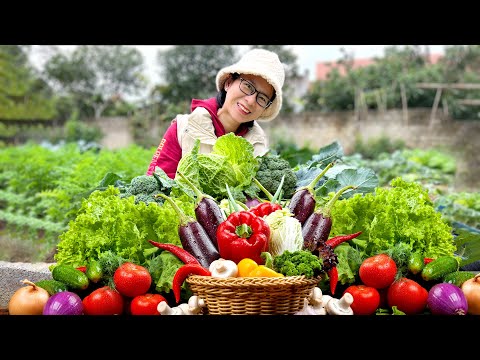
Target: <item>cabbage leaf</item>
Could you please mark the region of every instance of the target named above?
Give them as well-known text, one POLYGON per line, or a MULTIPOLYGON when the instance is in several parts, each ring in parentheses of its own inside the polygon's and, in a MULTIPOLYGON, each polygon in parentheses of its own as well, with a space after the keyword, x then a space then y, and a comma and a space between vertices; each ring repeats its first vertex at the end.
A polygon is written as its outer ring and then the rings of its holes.
MULTIPOLYGON (((232 133, 228 133, 218 138, 214 145, 211 153, 199 153, 199 141, 197 138, 194 148, 181 159, 178 165, 178 171, 182 172, 189 180, 203 192, 213 197, 218 201, 228 197, 226 189, 226 184, 228 184, 234 198, 242 201, 246 199, 242 192, 252 186, 252 180, 256 173, 259 167, 259 162, 254 155, 253 150, 253 145, 244 138, 236 135, 232 133)), ((181 177, 176 176, 175 180, 180 184, 188 186, 181 177)))

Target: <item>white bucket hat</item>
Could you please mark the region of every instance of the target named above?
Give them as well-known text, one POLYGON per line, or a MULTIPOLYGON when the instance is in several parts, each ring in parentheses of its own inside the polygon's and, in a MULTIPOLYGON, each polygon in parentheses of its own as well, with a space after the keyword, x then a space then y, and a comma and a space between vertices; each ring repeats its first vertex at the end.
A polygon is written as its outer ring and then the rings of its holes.
POLYGON ((242 74, 247 74, 260 76, 266 80, 274 88, 276 95, 275 99, 269 107, 265 109, 261 116, 256 120, 265 121, 272 121, 278 114, 282 105, 282 87, 284 83, 285 73, 284 67, 276 53, 263 49, 253 49, 248 52, 236 63, 230 66, 225 67, 219 71, 216 77, 216 85, 218 91, 222 90, 225 82, 231 74, 235 73, 242 74))

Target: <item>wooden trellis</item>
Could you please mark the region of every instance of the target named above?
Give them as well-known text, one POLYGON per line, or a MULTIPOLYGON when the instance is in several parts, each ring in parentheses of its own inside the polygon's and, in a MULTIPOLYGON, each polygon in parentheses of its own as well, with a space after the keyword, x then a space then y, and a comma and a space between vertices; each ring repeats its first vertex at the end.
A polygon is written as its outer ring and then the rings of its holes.
MULTIPOLYGON (((473 90, 480 90, 480 84, 476 83, 460 83, 452 84, 430 83, 418 83, 415 87, 422 89, 437 89, 432 109, 430 119, 430 126, 432 126, 434 120, 436 115, 442 92, 445 89, 473 90)), ((476 106, 480 105, 480 99, 466 99, 457 101, 461 104, 469 106, 476 106)), ((443 104, 445 109, 446 106, 446 102, 443 104)), ((448 107, 446 111, 448 115, 448 107)))

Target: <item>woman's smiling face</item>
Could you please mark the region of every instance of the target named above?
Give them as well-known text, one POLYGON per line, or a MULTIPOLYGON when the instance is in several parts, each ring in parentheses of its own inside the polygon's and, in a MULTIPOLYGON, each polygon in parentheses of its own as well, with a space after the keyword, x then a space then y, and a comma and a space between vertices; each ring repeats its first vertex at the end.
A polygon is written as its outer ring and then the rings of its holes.
POLYGON ((265 109, 257 101, 257 96, 270 99, 272 98, 274 91, 273 87, 262 77, 253 75, 241 74, 240 77, 234 80, 228 79, 225 85, 227 92, 224 105, 223 105, 222 109, 226 111, 231 119, 238 123, 245 123, 256 119, 262 114, 265 109), (254 92, 250 95, 247 95, 243 92, 249 89, 254 92), (240 85, 243 81, 242 88, 244 91, 241 90, 240 85))

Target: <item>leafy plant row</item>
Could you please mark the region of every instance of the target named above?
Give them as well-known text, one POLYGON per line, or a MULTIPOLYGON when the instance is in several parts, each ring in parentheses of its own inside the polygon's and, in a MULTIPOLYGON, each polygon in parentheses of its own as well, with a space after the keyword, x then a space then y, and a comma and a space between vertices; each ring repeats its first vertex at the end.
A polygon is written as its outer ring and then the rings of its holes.
POLYGON ((117 150, 96 149, 83 150, 77 143, 70 143, 60 147, 50 147, 29 143, 21 146, 3 148, 0 152, 0 220, 9 225, 6 230, 8 236, 25 238, 25 233, 34 239, 41 233, 45 240, 53 244, 57 241, 58 235, 66 229, 70 220, 74 219, 82 202, 98 185, 106 173, 114 171, 124 179, 128 180, 145 172, 154 149, 145 149, 135 145, 117 150))

